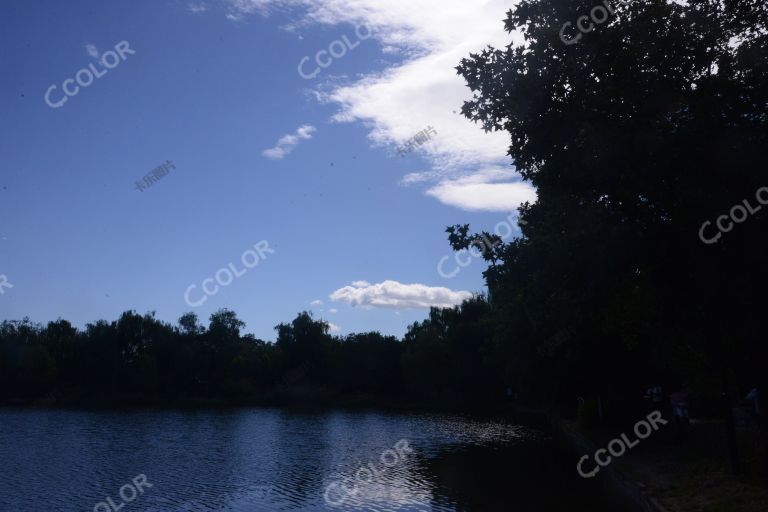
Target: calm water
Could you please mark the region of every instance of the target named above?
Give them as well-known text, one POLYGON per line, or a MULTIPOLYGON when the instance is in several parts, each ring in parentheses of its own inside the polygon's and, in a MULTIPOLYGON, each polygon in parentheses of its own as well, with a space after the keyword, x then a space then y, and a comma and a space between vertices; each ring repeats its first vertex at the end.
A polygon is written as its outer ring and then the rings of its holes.
MULTIPOLYGON (((399 511, 487 510, 546 511, 603 510, 590 492, 589 483, 575 475, 575 458, 557 451, 548 437, 536 431, 507 423, 438 415, 403 415, 363 412, 333 412, 313 414, 277 409, 244 409, 220 411, 157 411, 121 412, 49 411, 0 409, 0 510, 18 512, 104 511, 109 505, 97 506, 109 496, 120 512, 161 511, 291 511, 348 510, 399 511), (340 505, 330 506, 323 497, 327 486, 357 472, 363 482, 340 505), (120 488, 142 473, 152 485, 121 507, 120 488), (413 451, 395 459, 390 451, 381 463, 381 454, 403 439, 413 451), (373 478, 362 468, 371 463, 377 474, 373 478)), ((329 495, 334 502, 342 501, 336 490, 329 495)), ((133 491, 124 487, 124 496, 131 498, 133 491)), ((346 479, 348 488, 356 481, 346 479)))

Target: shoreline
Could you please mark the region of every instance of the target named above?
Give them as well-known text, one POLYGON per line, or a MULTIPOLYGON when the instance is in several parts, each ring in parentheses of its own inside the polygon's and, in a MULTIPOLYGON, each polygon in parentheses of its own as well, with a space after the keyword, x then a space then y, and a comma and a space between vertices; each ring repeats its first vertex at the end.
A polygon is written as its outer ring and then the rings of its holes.
MULTIPOLYGON (((602 468, 598 474, 588 480, 588 484, 596 486, 600 495, 607 503, 635 512, 687 512, 716 511, 765 512, 768 501, 768 487, 763 473, 735 475, 730 470, 724 440, 725 425, 715 420, 700 420, 694 422, 695 427, 683 435, 673 429, 660 432, 657 437, 644 441, 641 447, 602 468)), ((542 408, 518 407, 511 416, 521 423, 539 425, 551 432, 562 446, 573 454, 573 471, 577 472, 577 464, 583 455, 593 456, 597 450, 606 446, 609 439, 616 438, 621 433, 614 429, 582 429, 573 420, 565 419, 552 409, 542 408)), ((741 447, 743 455, 747 455, 747 444, 741 447)), ((759 464, 759 457, 755 456, 755 466, 759 464)))
POLYGON ((0 409, 83 410, 87 411, 184 410, 207 410, 253 408, 283 408, 295 410, 324 412, 330 410, 378 410, 388 412, 402 412, 449 413, 504 417, 510 417, 511 405, 498 402, 482 402, 442 398, 405 399, 399 396, 384 397, 359 394, 337 394, 315 389, 310 391, 306 389, 291 388, 282 390, 275 390, 246 398, 240 397, 160 395, 152 397, 136 394, 96 395, 62 395, 37 399, 20 399, 0 400, 0 409))

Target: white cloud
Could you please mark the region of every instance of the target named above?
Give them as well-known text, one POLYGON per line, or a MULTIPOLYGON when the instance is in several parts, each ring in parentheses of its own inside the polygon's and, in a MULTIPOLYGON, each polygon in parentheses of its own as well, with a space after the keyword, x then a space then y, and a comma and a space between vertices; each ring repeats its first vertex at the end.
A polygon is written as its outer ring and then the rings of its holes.
POLYGON ((462 178, 444 180, 427 190, 427 194, 436 198, 445 204, 468 210, 505 211, 513 211, 521 204, 527 201, 532 203, 536 201, 537 197, 535 190, 527 183, 520 181, 497 181, 512 178, 507 170, 500 169, 489 169, 462 178))
POLYGON ((197 3, 193 2, 188 4, 187 8, 190 12, 195 13, 202 13, 207 11, 208 7, 205 3, 199 2, 197 3))
POLYGON ((340 326, 337 325, 330 322, 325 322, 328 324, 329 328, 329 332, 335 334, 340 332, 341 330, 340 326))
POLYGON ((408 186, 418 183, 434 183, 427 189, 426 194, 436 198, 445 204, 468 210, 505 211, 512 211, 525 202, 535 202, 537 198, 535 189, 525 182, 521 181, 516 172, 510 166, 505 167, 491 167, 483 169, 471 174, 454 173, 450 174, 443 174, 433 171, 426 171, 407 174, 399 183, 404 186, 408 186))
POLYGON ((100 54, 96 46, 92 44, 86 44, 85 47, 86 51, 88 55, 95 59, 99 58, 100 54))
POLYGON ((456 181, 445 181, 426 191, 427 195, 433 196, 445 204, 458 207, 465 210, 486 211, 501 211, 514 210, 525 201, 536 202, 536 194, 529 185, 520 182, 510 183, 488 183, 462 184, 456 181))
POLYGON ((331 308, 329 311, 329 313, 334 314, 338 313, 338 309, 334 308, 331 308))
POLYGON ((342 301, 354 306, 359 306, 379 308, 402 309, 440 307, 452 307, 471 297, 472 293, 465 291, 454 291, 444 287, 432 287, 421 284, 404 284, 391 280, 386 280, 382 283, 362 285, 359 281, 351 286, 346 286, 335 291, 329 296, 334 301, 342 301))
POLYGON ((296 130, 295 134, 287 134, 280 138, 276 146, 272 148, 263 151, 262 155, 271 159, 278 160, 283 158, 292 152, 295 147, 302 139, 307 140, 312 138, 312 133, 317 129, 310 125, 302 125, 296 130))
POLYGON ((357 280, 359 281, 354 281, 352 282, 352 286, 357 287, 365 287, 370 286, 370 283, 366 281, 362 280, 357 280))
MULTIPOLYGON (((457 181, 467 176, 482 177, 481 169, 509 166, 509 158, 506 154, 510 139, 506 132, 485 133, 482 128, 456 113, 464 101, 471 98, 471 92, 454 69, 461 59, 490 45, 501 48, 509 44, 510 36, 504 30, 502 19, 513 3, 508 0, 340 0, 229 0, 230 10, 238 16, 254 13, 268 15, 271 8, 292 8, 303 11, 304 17, 298 24, 338 25, 347 23, 368 25, 384 54, 403 57, 403 62, 361 77, 350 83, 325 83, 317 94, 321 101, 336 104, 340 109, 333 119, 340 122, 362 122, 371 127, 369 138, 375 146, 400 145, 431 124, 437 131, 430 142, 419 147, 416 151, 431 164, 432 170, 406 176, 402 182, 410 184, 432 181, 425 193, 450 205, 463 209, 504 211, 533 195, 518 183, 520 177, 514 173, 504 181, 477 181, 467 184, 457 181), (472 195, 469 200, 459 200, 463 192, 472 195)), ((522 42, 521 34, 512 34, 516 43, 522 42)))
POLYGON ((323 301, 318 299, 316 300, 312 300, 314 301, 310 302, 310 305, 315 306, 319 306, 323 304, 323 301))

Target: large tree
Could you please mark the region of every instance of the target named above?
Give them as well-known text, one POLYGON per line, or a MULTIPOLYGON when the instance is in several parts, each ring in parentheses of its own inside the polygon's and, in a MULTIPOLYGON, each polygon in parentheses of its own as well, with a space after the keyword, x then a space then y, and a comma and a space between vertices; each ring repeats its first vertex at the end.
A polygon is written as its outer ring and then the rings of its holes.
MULTIPOLYGON (((461 112, 488 130, 507 131, 512 138, 508 153, 521 176, 537 188, 538 200, 521 208, 523 237, 485 252, 491 264, 486 276, 495 307, 503 310, 512 352, 546 362, 552 386, 571 393, 579 389, 605 393, 636 385, 643 379, 665 379, 672 385, 689 385, 707 369, 725 383, 735 378, 743 387, 759 382, 768 396, 765 349, 758 336, 762 290, 768 283, 766 268, 765 209, 750 214, 750 218, 712 243, 704 243, 698 233, 708 219, 707 241, 716 235, 715 219, 749 197, 754 210, 756 191, 767 184, 765 162, 768 155, 768 8, 763 0, 640 0, 596 6, 593 0, 524 0, 506 15, 506 29, 524 34, 524 43, 499 49, 489 48, 462 61, 458 70, 474 93, 461 112)), ((464 226, 448 228, 455 248, 484 243, 464 226)))

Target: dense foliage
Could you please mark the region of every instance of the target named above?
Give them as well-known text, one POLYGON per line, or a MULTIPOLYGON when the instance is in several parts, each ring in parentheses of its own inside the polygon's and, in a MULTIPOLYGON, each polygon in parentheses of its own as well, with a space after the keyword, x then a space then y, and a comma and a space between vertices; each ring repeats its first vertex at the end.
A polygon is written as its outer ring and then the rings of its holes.
MULTIPOLYGON (((666 390, 692 390, 699 409, 722 409, 720 394, 744 393, 756 385, 768 395, 768 370, 762 323, 766 284, 766 208, 757 208, 756 191, 768 184, 765 164, 768 150, 768 5, 762 0, 639 0, 615 5, 615 14, 571 45, 558 36, 563 24, 591 12, 595 0, 522 0, 506 17, 506 29, 522 31, 526 43, 498 49, 489 48, 462 61, 457 69, 474 93, 461 112, 487 129, 511 133, 510 155, 519 173, 537 188, 538 201, 521 207, 523 237, 485 251, 490 267, 485 274, 495 313, 493 321, 515 387, 526 393, 567 401, 577 394, 601 395, 615 410, 627 406, 645 385, 663 384, 666 390), (708 240, 718 232, 714 219, 731 213, 746 198, 757 211, 725 230, 714 244, 700 240, 700 227, 709 220, 708 240)), ((464 225, 448 228, 455 249, 486 245, 464 225)))
POLYGON ((68 321, 60 319, 43 326, 28 321, 4 321, 0 326, 0 398, 29 400, 48 396, 74 398, 129 396, 152 399, 156 397, 231 397, 257 400, 274 396, 275 392, 304 388, 332 393, 397 398, 448 398, 462 395, 473 401, 476 394, 502 395, 500 384, 484 372, 485 362, 483 351, 488 348, 487 304, 481 296, 453 309, 432 310, 428 319, 411 327, 404 341, 375 332, 338 337, 329 334, 329 325, 303 311, 290 323, 277 325, 277 342, 267 343, 241 331, 244 325, 231 310, 221 310, 211 315, 208 327, 201 326, 194 313, 184 314, 175 326, 158 321, 151 312, 142 316, 132 311, 125 311, 117 321, 89 323, 84 331, 78 331, 68 321))

